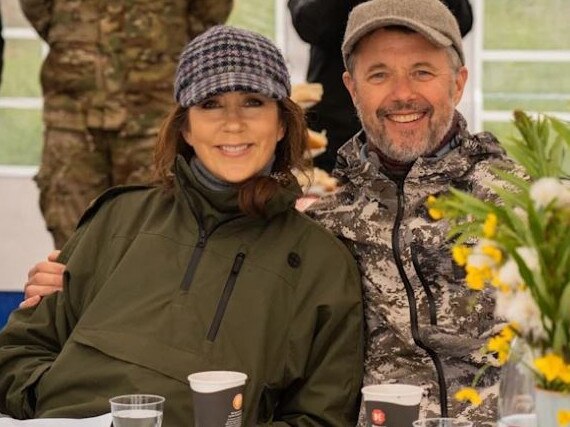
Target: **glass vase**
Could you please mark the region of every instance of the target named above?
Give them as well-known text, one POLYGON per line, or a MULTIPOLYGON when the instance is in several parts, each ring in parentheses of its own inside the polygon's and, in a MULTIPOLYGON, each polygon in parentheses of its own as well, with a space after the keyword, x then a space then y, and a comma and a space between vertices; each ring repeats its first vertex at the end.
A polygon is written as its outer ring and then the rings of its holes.
POLYGON ((535 380, 532 372, 528 367, 532 362, 532 352, 524 340, 515 338, 511 344, 511 348, 508 360, 501 369, 499 391, 498 405, 499 427, 537 427, 537 425, 544 426, 537 424, 534 412, 535 408, 535 380))

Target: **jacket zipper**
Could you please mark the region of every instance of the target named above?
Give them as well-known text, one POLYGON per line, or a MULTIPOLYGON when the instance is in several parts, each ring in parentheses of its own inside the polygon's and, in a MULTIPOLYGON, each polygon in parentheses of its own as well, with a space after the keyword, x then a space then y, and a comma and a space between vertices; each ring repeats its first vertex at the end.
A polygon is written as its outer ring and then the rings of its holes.
POLYGON ((245 253, 239 252, 235 259, 229 275, 226 282, 220 299, 211 325, 206 338, 210 341, 214 341, 217 335, 228 304, 240 271, 242 267, 245 257, 245 253))
POLYGON ((181 284, 180 288, 185 291, 188 290, 193 280, 193 278, 207 242, 208 236, 203 228, 199 225, 199 238, 191 257, 181 284))
POLYGON ((411 244, 411 251, 412 263, 415 271, 421 283, 425 293, 427 297, 428 306, 430 318, 430 324, 436 326, 437 324, 437 313, 436 308, 435 299, 432 292, 430 287, 420 267, 417 249, 418 246, 415 242, 411 244))
POLYGON ((400 228, 404 213, 404 180, 397 182, 397 200, 398 198, 397 212, 392 233, 392 246, 393 256, 400 276, 404 285, 409 305, 410 319, 410 327, 412 336, 414 343, 428 354, 432 361, 436 370, 439 390, 441 417, 448 417, 447 398, 447 390, 443 366, 437 353, 423 342, 420 336, 419 329, 416 300, 414 291, 403 265, 400 248, 399 235, 400 228))

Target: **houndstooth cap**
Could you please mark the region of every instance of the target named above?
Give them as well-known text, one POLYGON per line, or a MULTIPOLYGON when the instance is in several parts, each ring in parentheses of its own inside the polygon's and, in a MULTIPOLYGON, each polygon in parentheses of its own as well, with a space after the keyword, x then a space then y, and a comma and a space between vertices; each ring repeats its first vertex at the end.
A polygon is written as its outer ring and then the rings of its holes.
POLYGON ((286 64, 282 54, 272 41, 257 33, 229 26, 219 25, 211 28, 194 39, 186 46, 180 58, 176 74, 174 92, 175 99, 183 107, 193 106, 212 96, 228 92, 239 91, 259 93, 274 99, 279 100, 289 96, 291 91, 290 79, 286 64))

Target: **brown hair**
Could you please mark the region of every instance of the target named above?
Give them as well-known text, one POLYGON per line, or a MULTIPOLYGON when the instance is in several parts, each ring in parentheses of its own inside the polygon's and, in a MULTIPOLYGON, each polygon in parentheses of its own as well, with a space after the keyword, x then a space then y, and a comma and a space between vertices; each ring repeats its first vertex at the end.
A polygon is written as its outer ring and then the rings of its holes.
MULTIPOLYGON (((285 128, 285 135, 277 144, 275 152, 275 161, 273 165, 271 176, 254 176, 242 183, 239 188, 238 201, 240 210, 246 214, 254 216, 264 216, 266 203, 274 196, 280 185, 285 185, 290 181, 296 179, 290 171, 294 168, 302 172, 310 166, 310 161, 305 158, 304 153, 308 145, 308 133, 303 111, 300 107, 288 98, 278 101, 279 114, 285 128)), ((195 155, 194 151, 184 138, 182 133, 186 131, 188 124, 188 109, 179 105, 171 111, 164 121, 159 132, 154 154, 155 178, 167 189, 172 189, 174 181, 173 168, 176 156, 180 153, 188 162, 195 155)))

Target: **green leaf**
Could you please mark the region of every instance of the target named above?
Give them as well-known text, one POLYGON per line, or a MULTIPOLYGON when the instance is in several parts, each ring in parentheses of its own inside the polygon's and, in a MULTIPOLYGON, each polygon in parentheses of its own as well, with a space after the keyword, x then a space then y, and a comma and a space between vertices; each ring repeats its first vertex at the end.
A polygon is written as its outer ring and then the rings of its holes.
POLYGON ((554 323, 554 328, 552 348, 555 352, 559 354, 563 354, 564 349, 568 346, 569 340, 568 332, 570 323, 562 319, 554 323))
POLYGON ((527 192, 531 184, 525 179, 521 178, 510 172, 507 172, 500 169, 494 169, 494 171, 501 180, 513 186, 520 191, 527 192))
POLYGON ((554 117, 549 116, 549 120, 555 130, 562 138, 565 142, 569 149, 570 147, 570 124, 562 121, 554 117))
POLYGON ((558 316, 563 320, 570 324, 570 282, 567 282, 564 286, 564 290, 560 299, 558 316))

